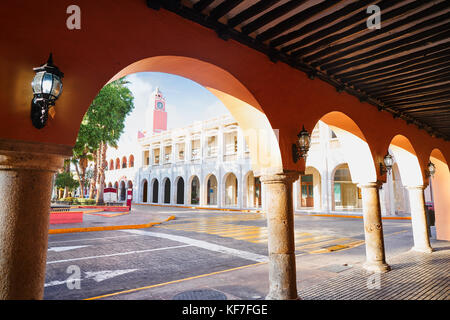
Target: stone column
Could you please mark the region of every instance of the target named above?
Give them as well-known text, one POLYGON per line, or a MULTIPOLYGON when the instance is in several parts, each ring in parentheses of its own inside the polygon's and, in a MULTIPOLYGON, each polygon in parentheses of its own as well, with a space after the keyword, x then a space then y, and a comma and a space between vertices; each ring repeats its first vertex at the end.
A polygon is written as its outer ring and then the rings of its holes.
POLYGON ((414 244, 412 250, 427 253, 431 253, 433 250, 430 244, 429 238, 429 234, 426 216, 424 196, 424 186, 407 186, 406 189, 408 190, 409 200, 411 212, 411 219, 413 232, 414 244))
MULTIPOLYGON (((56 154, 56 148, 38 144, 0 140, 0 271, 0 299, 43 299, 48 239, 49 216, 53 176, 58 169, 63 167, 64 156, 56 154)), ((70 153, 67 148, 62 147, 66 156, 70 153)))
POLYGON ((389 271, 390 267, 385 260, 385 252, 383 234, 380 205, 378 189, 379 191, 380 184, 375 182, 373 183, 361 184, 357 186, 361 189, 364 224, 366 255, 366 260, 364 267, 367 271, 380 273, 389 271))
POLYGON ((266 175, 261 176, 260 179, 265 188, 265 192, 267 208, 268 240, 269 262, 269 272, 270 290, 266 299, 273 300, 277 300, 298 299, 296 283, 295 245, 294 236, 294 225, 292 189, 293 182, 299 178, 299 172, 285 172, 285 173, 266 175))

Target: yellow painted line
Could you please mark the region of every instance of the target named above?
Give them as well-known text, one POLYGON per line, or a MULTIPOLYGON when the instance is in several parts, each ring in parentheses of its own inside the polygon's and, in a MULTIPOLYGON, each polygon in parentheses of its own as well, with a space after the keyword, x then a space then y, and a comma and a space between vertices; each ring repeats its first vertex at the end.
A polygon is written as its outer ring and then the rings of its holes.
POLYGON ((313 234, 309 233, 297 233, 297 232, 294 234, 296 239, 299 238, 301 238, 305 236, 310 236, 313 234))
POLYGON ((267 240, 267 232, 262 232, 264 233, 259 233, 251 236, 239 237, 235 237, 235 239, 240 240, 244 240, 258 238, 265 237, 267 240))
POLYGON ((97 227, 74 228, 58 229, 51 229, 49 230, 49 234, 56 234, 71 233, 84 232, 105 231, 116 230, 131 229, 135 229, 146 228, 150 227, 175 219, 175 216, 170 216, 169 218, 163 221, 159 222, 151 222, 146 224, 130 225, 111 226, 97 227))
POLYGON ((208 232, 209 234, 222 235, 226 235, 229 237, 236 235, 247 234, 247 232, 256 231, 260 230, 259 229, 253 228, 241 228, 243 229, 238 229, 226 231, 220 232, 208 232))
POLYGON ((259 265, 269 263, 267 262, 259 262, 257 263, 243 266, 224 270, 214 272, 186 278, 182 279, 175 280, 163 283, 146 286, 138 288, 121 291, 103 295, 98 296, 85 299, 83 300, 93 300, 105 298, 122 294, 131 293, 139 291, 167 285, 196 279, 228 272, 242 269, 259 265))
POLYGON ((330 247, 317 250, 314 250, 309 252, 310 254, 327 253, 337 251, 339 251, 343 249, 348 248, 346 245, 335 245, 330 247))
POLYGON ((295 248, 296 250, 299 249, 303 249, 314 248, 320 246, 321 246, 332 243, 341 241, 352 240, 351 238, 335 238, 337 239, 333 239, 324 241, 316 242, 314 243, 301 246, 295 248))
POLYGON ((296 245, 298 243, 302 243, 314 241, 325 239, 332 237, 333 236, 329 236, 323 235, 325 236, 316 236, 308 238, 300 239, 295 241, 296 245))

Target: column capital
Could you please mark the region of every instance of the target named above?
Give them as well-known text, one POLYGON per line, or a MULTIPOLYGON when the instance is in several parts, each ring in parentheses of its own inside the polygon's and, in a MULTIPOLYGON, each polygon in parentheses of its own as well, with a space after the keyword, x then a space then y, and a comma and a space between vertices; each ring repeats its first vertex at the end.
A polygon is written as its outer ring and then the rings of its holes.
POLYGON ((403 186, 407 189, 412 190, 423 190, 427 187, 423 185, 418 185, 416 186, 403 186))
POLYGON ((357 187, 362 189, 363 188, 375 188, 380 189, 382 186, 383 182, 379 181, 375 182, 371 182, 359 183, 358 182, 357 187))
POLYGON ((291 183, 295 181, 299 178, 301 172, 297 171, 285 171, 278 173, 264 174, 260 175, 260 181, 263 183, 267 184, 284 183, 291 183))
POLYGON ((68 158, 72 156, 72 146, 31 142, 7 140, 0 139, 0 169, 6 170, 17 169, 56 171, 62 167, 64 159, 68 158))

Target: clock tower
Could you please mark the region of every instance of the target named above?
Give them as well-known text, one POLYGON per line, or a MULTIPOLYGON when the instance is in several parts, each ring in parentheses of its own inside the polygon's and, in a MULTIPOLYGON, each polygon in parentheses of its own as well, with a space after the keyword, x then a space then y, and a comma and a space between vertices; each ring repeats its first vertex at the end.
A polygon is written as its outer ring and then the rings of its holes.
POLYGON ((147 127, 151 133, 158 133, 167 130, 167 113, 165 109, 166 107, 166 102, 164 97, 158 86, 152 94, 150 99, 149 108, 147 112, 147 127))

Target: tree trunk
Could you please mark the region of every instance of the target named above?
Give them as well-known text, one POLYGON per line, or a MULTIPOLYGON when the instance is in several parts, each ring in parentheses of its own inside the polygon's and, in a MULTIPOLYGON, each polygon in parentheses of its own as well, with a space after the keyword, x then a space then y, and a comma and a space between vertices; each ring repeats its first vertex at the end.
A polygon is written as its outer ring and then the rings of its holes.
POLYGON ((80 171, 77 163, 75 163, 75 167, 77 174, 79 182, 80 188, 80 195, 83 199, 84 195, 84 178, 80 173, 80 171))
MULTIPOLYGON (((66 161, 64 163, 64 168, 63 172, 70 172, 70 162, 66 161)), ((69 191, 67 185, 64 189, 64 191, 63 198, 64 198, 68 197, 68 193, 69 191)))
POLYGON ((107 143, 103 142, 101 142, 99 150, 98 166, 97 177, 98 175, 97 184, 98 182, 97 188, 97 192, 96 203, 101 205, 104 204, 104 195, 105 173, 105 169, 107 165, 106 159, 107 143))
POLYGON ((100 148, 93 152, 94 163, 93 174, 90 182, 89 199, 94 199, 96 189, 96 185, 98 170, 99 154, 99 150, 100 148))

